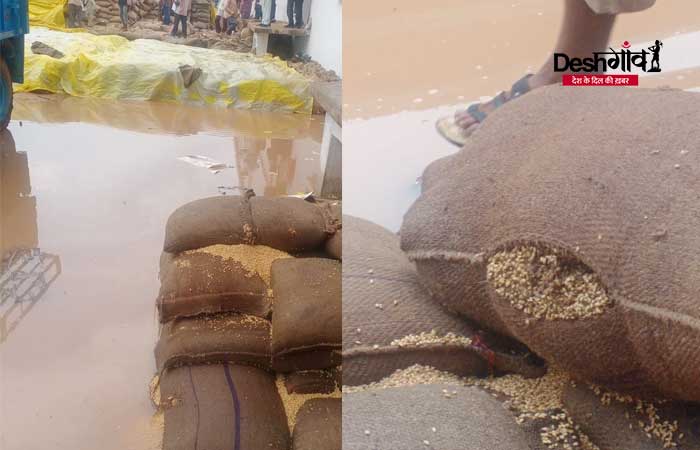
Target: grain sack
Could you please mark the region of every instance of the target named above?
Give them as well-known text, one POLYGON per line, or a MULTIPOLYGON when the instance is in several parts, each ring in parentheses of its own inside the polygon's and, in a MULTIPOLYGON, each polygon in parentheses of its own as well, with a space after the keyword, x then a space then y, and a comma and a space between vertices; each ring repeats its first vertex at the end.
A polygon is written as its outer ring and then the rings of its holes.
MULTIPOLYGON (((418 282, 414 267, 400 250, 398 236, 373 223, 346 215, 344 219, 348 242, 343 277, 343 348, 344 382, 348 385, 364 384, 380 380, 397 370, 416 364, 420 364, 461 375, 485 375, 488 371, 488 362, 480 348, 472 342, 473 329, 466 321, 442 308, 431 300, 418 282)), ((534 366, 525 357, 494 350, 492 364, 501 370, 519 372, 534 376, 542 374, 542 368, 534 366)))
POLYGON ((333 392, 339 387, 337 371, 333 370, 311 370, 305 371, 293 372, 285 375, 285 388, 289 394, 310 394, 317 393, 328 394, 333 392))
POLYGON ((277 198, 255 197, 250 193, 245 196, 222 196, 203 199, 189 203, 177 209, 170 217, 166 226, 166 234, 164 248, 166 252, 175 253, 217 244, 256 244, 265 245, 289 252, 299 252, 311 250, 321 247, 329 232, 335 231, 327 226, 323 211, 319 206, 298 198, 289 197, 277 198))
POLYGON ((512 415, 496 400, 486 393, 472 387, 441 384, 428 384, 346 394, 343 397, 343 438, 342 449, 347 450, 374 450, 380 448, 390 448, 394 450, 414 450, 423 448, 479 450, 531 450, 524 432, 517 425, 512 415), (443 391, 454 392, 451 398, 446 398, 443 391))
POLYGON ((575 422, 601 450, 660 450, 669 448, 686 449, 700 449, 700 405, 696 405, 659 401, 654 402, 638 399, 631 396, 609 391, 596 386, 581 383, 566 385, 563 397, 564 407, 575 422))
POLYGON ((157 302, 159 309, 161 322, 166 322, 176 317, 192 316, 204 313, 235 312, 263 317, 268 317, 271 311, 272 300, 269 293, 270 279, 270 267, 275 260, 282 258, 290 258, 289 254, 264 246, 232 245, 216 245, 184 252, 176 256, 166 253, 162 255, 160 272, 161 288, 157 302))
POLYGON ((178 366, 228 362, 252 365, 263 369, 270 370, 271 359, 270 346, 270 322, 259 317, 236 314, 219 314, 215 315, 203 315, 192 318, 176 319, 164 325, 155 351, 156 363, 159 371, 178 366))
POLYGON ((327 254, 331 257, 335 259, 342 260, 342 228, 332 235, 327 241, 325 246, 325 250, 327 254))
POLYGON ((167 221, 164 251, 171 253, 178 253, 182 251, 195 249, 217 244, 254 244, 254 237, 252 230, 252 218, 250 210, 249 196, 219 196, 194 201, 182 206, 173 212, 167 221))
POLYGON ((609 88, 591 90, 550 87, 538 90, 499 109, 471 138, 442 179, 430 175, 424 192, 408 212, 401 230, 402 247, 416 263, 420 280, 436 300, 497 331, 516 337, 539 355, 588 380, 615 388, 700 402, 700 296, 700 217, 697 213, 700 185, 700 153, 695 146, 700 139, 698 94, 677 91, 609 88), (537 296, 540 305, 534 305, 513 290, 521 287, 537 296), (551 281, 554 290, 548 290, 547 276, 556 276, 551 281), (570 294, 575 291, 581 294, 574 302, 570 294), (491 276, 487 278, 487 264, 491 263, 491 276), (563 307, 548 308, 561 300, 563 307), (654 131, 640 137, 641 129, 654 131), (682 120, 667 111, 678 111, 682 120))
POLYGON ((253 450, 287 450, 290 446, 290 436, 284 409, 276 388, 274 378, 264 371, 250 366, 216 365, 187 366, 167 371, 161 381, 161 404, 165 411, 164 450, 191 450, 195 448, 211 450, 240 449, 253 450))
POLYGON ((340 364, 342 308, 341 283, 341 264, 336 260, 317 258, 295 259, 276 260, 272 265, 272 287, 275 299, 275 308, 272 321, 272 365, 277 372, 288 372, 328 368, 340 364))
POLYGON ((295 428, 298 414, 303 405, 309 400, 318 399, 340 399, 342 394, 339 388, 335 389, 333 392, 325 394, 321 393, 316 393, 302 394, 289 392, 286 387, 284 375, 278 374, 276 382, 279 395, 282 401, 287 416, 289 431, 293 432, 295 428))
POLYGON ((297 421, 293 433, 293 450, 341 450, 342 446, 342 403, 340 398, 333 399, 313 399, 305 402, 297 415, 297 421))

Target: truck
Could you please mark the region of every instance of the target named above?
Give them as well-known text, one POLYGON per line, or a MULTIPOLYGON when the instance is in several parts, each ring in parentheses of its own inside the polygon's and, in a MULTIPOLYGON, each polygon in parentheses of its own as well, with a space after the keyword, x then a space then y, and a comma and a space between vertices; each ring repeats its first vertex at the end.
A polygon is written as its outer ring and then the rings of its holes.
POLYGON ((2 13, 0 17, 0 131, 5 129, 9 123, 13 107, 13 82, 22 84, 24 77, 24 46, 25 36, 29 31, 28 0, 0 0, 0 9, 2 13))

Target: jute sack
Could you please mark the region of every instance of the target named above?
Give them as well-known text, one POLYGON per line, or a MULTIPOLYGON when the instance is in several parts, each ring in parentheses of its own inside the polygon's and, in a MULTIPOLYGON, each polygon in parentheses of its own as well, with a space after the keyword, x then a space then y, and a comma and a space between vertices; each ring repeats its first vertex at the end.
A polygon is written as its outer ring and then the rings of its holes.
POLYGON ((313 370, 294 372, 284 375, 285 387, 289 394, 315 394, 313 393, 327 394, 331 393, 340 387, 337 370, 313 370))
POLYGON ((600 450, 660 450, 668 448, 676 448, 681 450, 700 449, 700 405, 683 403, 645 401, 626 395, 608 391, 598 387, 579 383, 575 385, 567 384, 564 391, 563 401, 567 412, 572 419, 600 450))
POLYGON ((423 448, 479 450, 532 450, 528 437, 518 426, 513 415, 505 409, 499 401, 477 388, 442 384, 428 384, 343 394, 343 450, 370 450, 389 448, 393 450, 414 450, 423 448), (454 393, 451 399, 444 398, 443 389, 454 393))
MULTIPOLYGON (((343 275, 343 349, 344 383, 348 385, 359 385, 377 381, 400 369, 416 364, 429 366, 463 376, 484 375, 488 373, 488 360, 473 340, 474 330, 466 321, 432 302, 426 292, 419 284, 413 265, 400 250, 398 236, 375 224, 355 217, 344 216, 347 243, 343 275)), ((525 357, 500 352, 494 348, 492 364, 503 371, 514 371, 533 376, 541 375, 543 369, 529 365, 525 357)))
POLYGON ((321 206, 298 198, 288 197, 279 198, 255 197, 252 193, 242 196, 222 196, 202 199, 191 202, 177 209, 167 221, 164 252, 176 253, 217 244, 255 244, 264 245, 288 252, 298 252, 307 251, 322 247, 329 232, 335 231, 330 223, 321 206))
POLYGON ((282 258, 290 258, 288 254, 269 247, 241 245, 215 245, 174 255, 166 253, 162 254, 160 271, 161 287, 157 302, 162 323, 174 318, 198 315, 203 313, 236 312, 264 317, 268 317, 271 311, 272 300, 269 295, 270 269, 273 261, 282 258))
MULTIPOLYGON (((480 127, 454 161, 460 165, 440 181, 431 176, 424 192, 408 212, 401 230, 402 247, 416 263, 420 280, 436 300, 486 326, 519 339, 539 355, 588 380, 620 389, 661 393, 668 397, 700 401, 700 296, 700 217, 697 213, 700 188, 700 152, 693 150, 700 139, 698 94, 677 91, 610 88, 587 90, 548 86, 500 108, 480 127), (487 277, 487 264, 502 251, 511 252, 528 246, 542 253, 557 252, 562 262, 600 284, 608 300, 593 313, 579 318, 545 320, 524 311, 531 309, 527 302, 517 305, 487 277), (681 121, 668 110, 684 114, 681 121)), ((533 267, 547 258, 531 260, 533 267)))
POLYGON ((269 370, 271 362, 270 343, 270 322, 259 317, 236 314, 219 314, 215 315, 203 315, 191 318, 177 319, 165 324, 160 334, 160 338, 155 349, 156 363, 159 371, 182 365, 231 362, 239 364, 247 364, 269 370))
POLYGON ((342 229, 335 233, 327 240, 325 248, 326 253, 331 257, 335 259, 342 260, 342 229))
POLYGON ((272 365, 277 372, 290 372, 303 370, 326 369, 340 364, 342 308, 341 281, 341 263, 335 260, 318 258, 276 260, 272 265, 272 287, 275 299, 275 308, 272 320, 272 365))
POLYGON ((165 410, 164 450, 190 450, 195 448, 217 450, 231 449, 268 450, 288 450, 291 444, 289 430, 284 409, 272 375, 254 367, 223 364, 216 365, 186 366, 167 371, 161 379, 161 404, 165 410))
POLYGON ((324 398, 322 399, 312 399, 305 402, 297 414, 296 423, 293 432, 293 450, 341 450, 342 446, 342 400, 338 398, 324 398))

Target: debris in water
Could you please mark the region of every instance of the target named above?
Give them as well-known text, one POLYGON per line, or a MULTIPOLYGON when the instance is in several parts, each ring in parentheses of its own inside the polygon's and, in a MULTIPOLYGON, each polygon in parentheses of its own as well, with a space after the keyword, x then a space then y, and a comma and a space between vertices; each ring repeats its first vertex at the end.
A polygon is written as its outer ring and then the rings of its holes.
POLYGON ((216 174, 227 168, 234 168, 235 166, 219 162, 208 157, 199 155, 185 155, 187 156, 178 157, 177 159, 195 166, 205 168, 209 170, 214 174, 216 174))

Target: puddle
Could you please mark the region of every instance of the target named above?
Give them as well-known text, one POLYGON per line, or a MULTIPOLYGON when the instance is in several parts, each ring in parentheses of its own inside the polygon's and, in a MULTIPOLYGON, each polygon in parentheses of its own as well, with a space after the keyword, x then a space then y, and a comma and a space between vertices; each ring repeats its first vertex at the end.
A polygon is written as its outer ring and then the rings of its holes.
MULTIPOLYGON (((456 151, 455 147, 438 137, 434 129, 434 121, 441 116, 453 113, 456 107, 495 94, 508 87, 528 70, 536 70, 548 56, 558 31, 563 4, 546 0, 517 0, 475 1, 445 0, 438 5, 414 0, 376 2, 354 0, 344 11, 344 137, 347 142, 344 158, 344 213, 365 217, 397 232, 405 212, 420 193, 415 181, 429 162, 456 151)), ((663 39, 662 66, 669 69, 658 75, 640 78, 640 85, 647 87, 668 86, 684 89, 700 88, 700 61, 695 50, 700 47, 700 3, 690 0, 661 2, 647 11, 619 16, 610 44, 629 40, 633 45, 663 39)))
POLYGON ((148 397, 148 384, 156 366, 152 352, 157 336, 155 301, 159 286, 156 273, 168 215, 181 204, 198 198, 234 192, 234 186, 251 187, 262 196, 318 191, 322 178, 319 159, 323 122, 322 117, 248 112, 143 103, 99 101, 55 96, 18 95, 9 134, 0 140, 3 157, 0 247, 6 256, 17 254, 13 263, 5 266, 0 283, 3 287, 0 309, 0 417, 2 450, 147 450, 159 448, 159 421, 152 418, 154 411, 148 397), (176 159, 194 153, 234 166, 215 173, 176 159))

